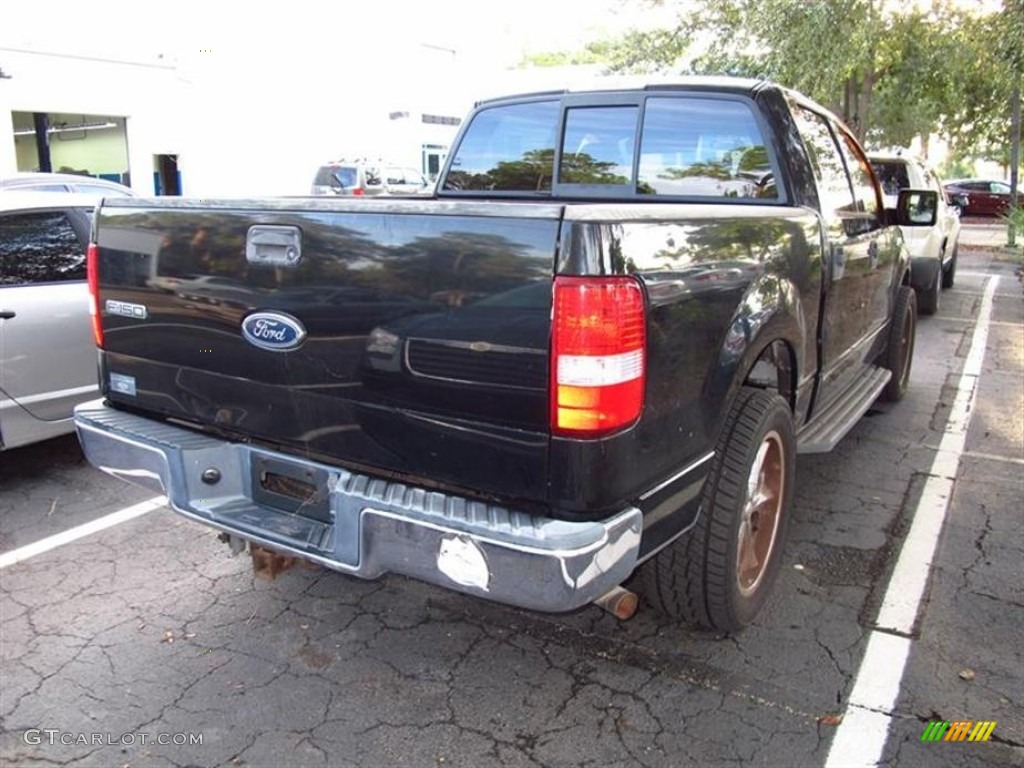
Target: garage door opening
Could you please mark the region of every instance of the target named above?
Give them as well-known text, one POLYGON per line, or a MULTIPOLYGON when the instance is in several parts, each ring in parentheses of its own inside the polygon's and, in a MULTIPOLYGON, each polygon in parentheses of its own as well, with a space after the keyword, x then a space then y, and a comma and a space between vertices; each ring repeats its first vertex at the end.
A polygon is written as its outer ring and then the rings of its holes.
POLYGON ((157 196, 181 196, 181 180, 177 162, 177 155, 154 155, 154 191, 157 196))
POLYGON ((128 183, 128 157, 125 118, 120 116, 38 112, 12 112, 17 166, 18 171, 60 172, 92 176, 120 183, 128 183))

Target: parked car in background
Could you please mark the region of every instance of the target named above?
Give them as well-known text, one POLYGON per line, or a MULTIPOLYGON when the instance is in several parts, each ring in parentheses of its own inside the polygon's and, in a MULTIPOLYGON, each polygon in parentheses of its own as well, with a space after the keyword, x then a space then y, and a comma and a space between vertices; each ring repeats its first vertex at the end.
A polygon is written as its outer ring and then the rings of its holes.
POLYGON ((901 227, 904 240, 911 254, 911 284, 917 293, 918 309, 921 314, 932 315, 938 310, 941 289, 951 287, 954 283, 961 223, 958 208, 951 204, 936 174, 919 159, 898 154, 892 155, 870 155, 869 160, 882 188, 886 208, 895 208, 899 192, 904 189, 934 189, 938 195, 938 209, 935 224, 930 227, 901 227))
POLYGON ((20 191, 59 192, 75 192, 106 196, 137 196, 132 189, 124 185, 96 177, 76 174, 19 172, 0 179, 0 192, 20 191))
POLYGON ((314 179, 311 192, 316 195, 367 196, 432 194, 434 185, 415 169, 385 162, 363 160, 347 161, 341 160, 323 165, 318 170, 314 179))
POLYGON ((0 196, 0 449, 8 449, 72 432, 74 428, 71 418, 73 406, 97 396, 97 356, 91 331, 86 274, 86 257, 92 213, 101 196, 70 193, 40 192, 6 192, 0 196))
POLYGON ((964 179, 945 182, 944 189, 949 196, 960 196, 964 198, 962 207, 964 215, 1004 215, 1009 211, 1011 186, 1007 183, 1002 181, 975 179, 964 179))

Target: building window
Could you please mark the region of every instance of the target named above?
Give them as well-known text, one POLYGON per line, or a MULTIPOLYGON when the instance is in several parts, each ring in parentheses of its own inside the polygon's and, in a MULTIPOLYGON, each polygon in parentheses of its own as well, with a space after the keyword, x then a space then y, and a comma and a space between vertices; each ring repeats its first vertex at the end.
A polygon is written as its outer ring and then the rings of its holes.
POLYGON ((426 114, 422 114, 422 122, 428 124, 436 124, 457 126, 461 124, 461 118, 455 117, 426 114))

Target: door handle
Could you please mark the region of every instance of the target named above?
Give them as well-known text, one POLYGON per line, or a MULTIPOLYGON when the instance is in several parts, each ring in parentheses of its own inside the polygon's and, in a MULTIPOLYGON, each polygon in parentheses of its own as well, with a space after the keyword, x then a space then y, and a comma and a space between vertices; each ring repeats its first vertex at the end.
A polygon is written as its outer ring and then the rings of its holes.
POLYGON ((249 263, 281 267, 297 267, 302 256, 302 232, 297 226, 269 225, 253 225, 248 229, 246 243, 246 258, 249 263))
POLYGON ((0 319, 11 319, 16 316, 16 312, 12 310, 0 310, 0 319))

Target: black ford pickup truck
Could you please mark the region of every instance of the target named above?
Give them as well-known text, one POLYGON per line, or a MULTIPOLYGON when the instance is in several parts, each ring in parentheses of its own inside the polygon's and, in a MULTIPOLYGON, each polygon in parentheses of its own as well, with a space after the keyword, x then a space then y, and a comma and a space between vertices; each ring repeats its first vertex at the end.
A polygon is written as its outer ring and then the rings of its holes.
POLYGON ((741 628, 761 609, 778 569, 793 495, 795 453, 830 450, 879 396, 896 401, 906 388, 914 344, 917 305, 908 283, 908 257, 897 226, 934 223, 935 193, 905 190, 896 210, 887 210, 863 149, 833 115, 799 95, 768 82, 701 78, 641 88, 531 94, 480 103, 465 122, 433 198, 364 200, 311 198, 222 201, 109 199, 98 208, 88 266, 103 399, 78 407, 75 422, 88 459, 104 471, 163 493, 177 512, 221 530, 234 547, 307 560, 362 578, 395 572, 498 601, 545 611, 571 610, 608 594, 638 569, 649 600, 672 615, 724 632, 741 628))

